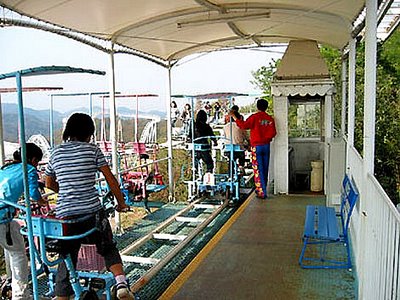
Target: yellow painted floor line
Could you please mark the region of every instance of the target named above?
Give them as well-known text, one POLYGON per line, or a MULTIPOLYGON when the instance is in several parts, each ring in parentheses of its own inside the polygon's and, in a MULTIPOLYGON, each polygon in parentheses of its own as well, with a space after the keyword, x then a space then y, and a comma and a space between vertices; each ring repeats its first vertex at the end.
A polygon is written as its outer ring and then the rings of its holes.
POLYGON ((232 225, 242 213, 249 204, 256 194, 253 192, 234 214, 228 220, 214 236, 197 255, 191 262, 182 272, 171 284, 159 298, 161 300, 171 299, 179 290, 197 268, 199 265, 206 257, 217 244, 232 225))

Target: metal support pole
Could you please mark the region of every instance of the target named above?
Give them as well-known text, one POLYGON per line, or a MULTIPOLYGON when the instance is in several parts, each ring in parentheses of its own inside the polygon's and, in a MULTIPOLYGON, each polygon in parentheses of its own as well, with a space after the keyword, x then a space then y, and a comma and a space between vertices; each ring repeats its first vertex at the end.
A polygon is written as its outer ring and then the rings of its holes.
MULTIPOLYGON (((230 137, 229 142, 231 145, 231 150, 229 154, 229 160, 230 158, 229 165, 229 178, 231 179, 231 183, 233 183, 233 170, 234 162, 233 164, 234 158, 233 139, 233 122, 231 117, 229 117, 229 122, 230 126, 229 131, 230 129, 230 137)), ((229 97, 229 106, 230 104, 229 110, 231 110, 233 105, 232 102, 232 97, 229 97)), ((232 192, 232 189, 231 190, 232 192)))
POLYGON ((365 79, 364 90, 364 129, 363 146, 365 173, 373 174, 374 172, 375 136, 375 121, 376 99, 376 63, 377 57, 376 53, 377 49, 377 1, 373 0, 366 0, 366 17, 365 40, 365 71, 364 75, 365 79))
POLYGON ((93 102, 92 93, 89 93, 89 114, 93 119, 93 102))
POLYGON ((324 162, 325 163, 324 170, 324 189, 325 193, 328 197, 327 198, 327 203, 329 203, 331 190, 329 176, 329 171, 332 167, 329 162, 330 162, 331 148, 333 136, 333 105, 332 96, 330 93, 325 95, 325 103, 324 107, 325 111, 325 139, 324 162))
MULTIPOLYGON (((114 53, 113 48, 115 43, 111 43, 110 61, 109 80, 110 96, 109 100, 110 116, 110 140, 112 144, 112 171, 119 183, 119 175, 117 145, 117 135, 116 116, 116 112, 115 89, 115 76, 114 53)), ((115 210, 115 231, 118 233, 122 233, 121 220, 120 213, 115 210)))
POLYGON ((342 72, 341 76, 342 84, 342 99, 341 118, 341 135, 343 138, 346 134, 346 106, 348 102, 347 101, 347 67, 348 59, 343 57, 342 60, 342 72))
POLYGON ((377 44, 377 19, 378 1, 374 0, 366 0, 365 52, 364 83, 364 107, 363 130, 363 176, 362 181, 358 188, 360 193, 360 205, 359 207, 361 214, 359 234, 361 243, 359 243, 361 251, 358 252, 357 261, 358 261, 360 278, 359 295, 359 299, 365 299, 372 296, 364 294, 366 290, 365 286, 369 283, 366 275, 368 270, 374 265, 369 263, 375 259, 373 250, 368 245, 369 238, 374 229, 374 223, 371 218, 374 218, 374 214, 376 210, 375 199, 366 197, 370 193, 369 184, 369 177, 374 175, 375 137, 376 82, 377 44))
POLYGON ((54 147, 54 116, 53 118, 54 102, 53 95, 51 95, 50 98, 50 118, 49 122, 50 122, 49 126, 50 136, 50 144, 52 150, 54 147))
POLYGON ((356 58, 356 40, 352 39, 349 43, 349 68, 348 72, 349 72, 348 76, 349 80, 348 85, 348 126, 347 130, 348 138, 348 148, 353 146, 354 144, 355 110, 355 80, 356 72, 355 74, 356 58))
MULTIPOLYGON (((195 129, 194 124, 195 124, 194 119, 194 111, 195 113, 194 104, 194 98, 190 97, 191 104, 190 128, 189 133, 191 134, 192 150, 192 181, 193 183, 191 187, 192 189, 192 194, 193 198, 194 196, 198 191, 198 182, 196 177, 196 173, 195 154, 195 143, 194 138, 195 140, 194 133, 195 129)), ((190 199, 191 202, 194 199, 190 199)), ((199 161, 198 163, 198 168, 199 166, 199 161)))
POLYGON ((139 142, 138 131, 138 123, 139 115, 138 111, 139 107, 138 102, 139 104, 139 98, 137 94, 136 96, 136 115, 134 127, 135 133, 134 132, 135 136, 135 141, 136 143, 139 142))
POLYGON ((174 189, 173 164, 173 157, 172 140, 172 136, 171 113, 171 66, 169 63, 168 68, 168 77, 166 97, 167 117, 167 128, 168 150, 168 158, 169 156, 168 164, 168 168, 169 188, 169 201, 174 201, 175 199, 174 189))
POLYGON ((1 98, 1 93, 0 95, 0 166, 3 166, 5 161, 4 140, 3 131, 3 120, 1 98))
MULTIPOLYGON (((112 144, 112 168, 114 175, 118 175, 118 171, 117 142, 116 138, 117 136, 116 115, 116 111, 115 88, 115 74, 114 57, 114 53, 115 52, 111 51, 110 56, 110 83, 109 81, 110 87, 110 96, 109 100, 110 100, 109 104, 110 114, 110 140, 112 144)), ((113 43, 111 48, 113 49, 113 43)))
POLYGON ((22 84, 21 73, 17 71, 16 75, 16 79, 18 98, 18 105, 19 127, 19 140, 21 148, 21 153, 23 172, 24 193, 26 213, 26 223, 28 230, 28 241, 29 245, 30 265, 31 269, 33 294, 35 300, 39 299, 38 292, 38 282, 36 274, 35 251, 35 247, 33 235, 33 228, 31 216, 30 199, 27 168, 26 151, 25 129, 24 120, 23 106, 22 91, 22 84))

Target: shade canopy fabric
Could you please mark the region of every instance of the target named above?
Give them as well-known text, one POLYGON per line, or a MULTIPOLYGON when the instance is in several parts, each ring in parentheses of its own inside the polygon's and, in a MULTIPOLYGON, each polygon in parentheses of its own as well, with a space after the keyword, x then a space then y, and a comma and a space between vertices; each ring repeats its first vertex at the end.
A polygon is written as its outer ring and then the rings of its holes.
POLYGON ((258 46, 274 43, 286 43, 292 40, 312 40, 338 48, 344 47, 350 38, 356 21, 363 9, 365 0, 259 0, 255 1, 227 0, 116 0, 26 0, 22 1, 8 0, 0 0, 0 5, 24 15, 103 39, 134 49, 166 61, 173 61, 194 53, 226 48, 249 46, 258 46))

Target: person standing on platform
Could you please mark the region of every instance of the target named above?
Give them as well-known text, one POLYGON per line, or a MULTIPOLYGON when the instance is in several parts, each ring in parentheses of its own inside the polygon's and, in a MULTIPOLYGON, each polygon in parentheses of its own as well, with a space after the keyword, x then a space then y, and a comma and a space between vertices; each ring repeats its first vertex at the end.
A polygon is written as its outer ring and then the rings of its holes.
POLYGON ((252 163, 254 174, 254 178, 256 190, 256 196, 264 200, 267 196, 267 190, 268 174, 270 154, 270 143, 276 134, 275 122, 272 116, 266 113, 268 106, 268 102, 263 99, 257 99, 257 109, 259 110, 244 121, 237 117, 237 116, 233 110, 228 113, 235 121, 239 128, 244 129, 250 129, 250 143, 252 154, 252 163))
POLYGON ((172 101, 171 104, 171 126, 174 127, 176 127, 175 126, 180 114, 179 107, 178 109, 177 105, 175 101, 172 101))
POLYGON ((181 133, 181 134, 185 136, 189 134, 190 129, 191 125, 192 114, 191 105, 187 103, 184 107, 181 115, 181 119, 183 124, 183 129, 181 133))

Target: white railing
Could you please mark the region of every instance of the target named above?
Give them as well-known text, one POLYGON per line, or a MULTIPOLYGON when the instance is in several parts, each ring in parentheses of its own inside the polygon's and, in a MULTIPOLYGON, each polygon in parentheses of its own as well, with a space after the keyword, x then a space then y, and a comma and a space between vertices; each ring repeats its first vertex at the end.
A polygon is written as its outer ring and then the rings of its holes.
POLYGON ((365 207, 364 218, 364 237, 363 246, 365 250, 364 259, 360 261, 362 264, 362 273, 359 274, 360 282, 360 297, 363 299, 400 299, 400 269, 399 265, 400 251, 400 215, 394 205, 373 175, 368 175, 365 187, 365 192, 368 196, 365 207))
MULTIPOLYGON (((363 162, 362 158, 354 147, 350 147, 349 149, 347 158, 348 162, 348 167, 346 171, 353 179, 360 193, 360 198, 354 210, 351 221, 351 228, 350 226, 351 234, 352 246, 354 253, 359 253, 359 251, 363 251, 363 248, 359 246, 361 242, 361 222, 362 218, 361 209, 361 204, 364 200, 365 194, 361 192, 363 189, 363 179, 362 175, 363 169, 363 162)), ((356 262, 358 259, 356 256, 356 262)))
POLYGON ((360 193, 360 200, 353 214, 351 228, 351 239, 355 256, 356 268, 359 281, 359 299, 371 300, 380 299, 391 300, 400 299, 400 214, 379 183, 373 175, 369 174, 366 177, 363 172, 363 159, 354 148, 350 147, 347 158, 348 164, 348 171, 355 181, 360 193))

